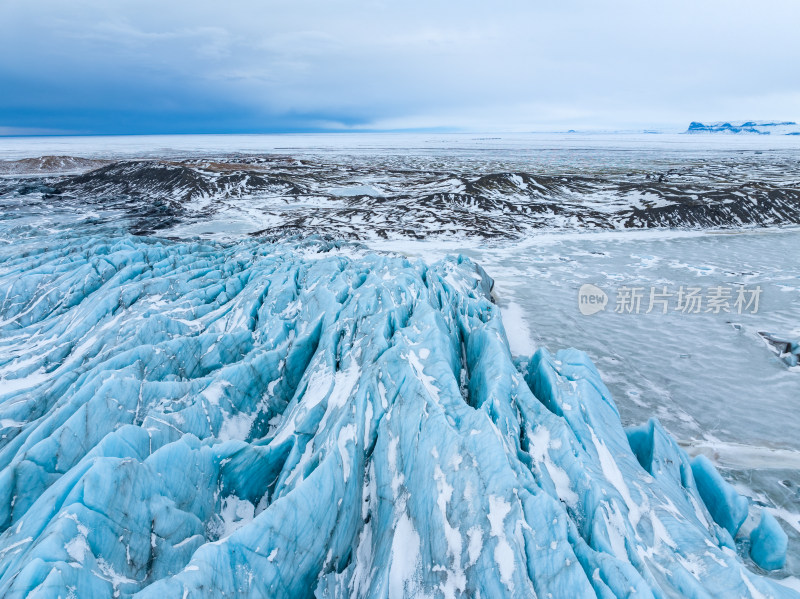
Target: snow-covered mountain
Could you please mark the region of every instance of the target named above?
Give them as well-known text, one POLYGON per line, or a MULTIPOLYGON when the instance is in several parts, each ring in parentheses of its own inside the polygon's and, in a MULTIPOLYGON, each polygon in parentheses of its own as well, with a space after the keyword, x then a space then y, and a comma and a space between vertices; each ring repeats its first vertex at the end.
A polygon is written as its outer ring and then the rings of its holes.
POLYGON ((715 164, 704 162, 663 170, 576 174, 553 174, 518 171, 464 171, 399 164, 344 167, 316 159, 293 160, 272 156, 242 156, 210 159, 121 161, 99 166, 92 162, 87 172, 28 176, 28 162, 17 177, 0 178, 0 207, 10 213, 22 204, 28 209, 39 206, 45 215, 51 215, 54 207, 79 213, 94 211, 98 217, 116 220, 124 214, 133 232, 169 231, 195 223, 211 231, 215 222, 236 223, 245 231, 274 236, 323 234, 345 239, 519 238, 542 231, 674 228, 693 229, 800 224, 800 181, 792 177, 797 165, 793 158, 770 158, 773 162, 755 162, 747 167, 726 160, 715 164))
POLYGON ((706 133, 712 133, 778 135, 800 135, 800 126, 796 122, 786 121, 782 122, 774 121, 745 121, 740 123, 736 122, 718 122, 706 124, 699 122, 691 122, 686 132, 691 134, 706 133))

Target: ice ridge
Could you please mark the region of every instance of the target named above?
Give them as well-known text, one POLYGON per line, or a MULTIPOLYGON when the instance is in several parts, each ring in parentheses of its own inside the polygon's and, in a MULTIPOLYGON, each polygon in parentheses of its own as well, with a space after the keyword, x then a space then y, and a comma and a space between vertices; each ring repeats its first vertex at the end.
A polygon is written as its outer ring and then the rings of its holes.
POLYGON ((196 241, 177 242, 117 234, 31 233, 0 248, 0 588, 2 597, 131 597, 164 599, 190 597, 482 597, 797 597, 797 593, 748 569, 733 540, 730 522, 713 520, 726 509, 707 498, 722 497, 743 508, 710 464, 695 465, 655 420, 626 432, 608 391, 588 357, 580 351, 538 352, 528 360, 513 361, 487 273, 466 258, 452 257, 432 265, 322 241, 266 243, 254 239, 229 245, 196 241))

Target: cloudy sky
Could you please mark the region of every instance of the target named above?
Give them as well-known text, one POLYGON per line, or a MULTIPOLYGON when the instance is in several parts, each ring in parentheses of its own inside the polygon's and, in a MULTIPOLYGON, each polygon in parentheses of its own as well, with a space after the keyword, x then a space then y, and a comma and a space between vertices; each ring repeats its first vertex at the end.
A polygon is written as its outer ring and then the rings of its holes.
POLYGON ((156 133, 427 129, 510 131, 597 129, 685 128, 690 120, 800 119, 800 3, 795 0, 592 0, 460 1, 276 0, 112 0, 0 0, 0 134, 49 133, 156 133))

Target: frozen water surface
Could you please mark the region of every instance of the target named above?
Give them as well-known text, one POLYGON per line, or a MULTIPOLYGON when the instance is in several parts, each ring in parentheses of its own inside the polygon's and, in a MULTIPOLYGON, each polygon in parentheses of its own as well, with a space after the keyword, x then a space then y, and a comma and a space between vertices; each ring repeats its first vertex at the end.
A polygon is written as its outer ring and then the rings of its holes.
POLYGON ((638 424, 654 414, 691 454, 706 454, 725 470, 747 495, 772 508, 794 540, 789 565, 797 571, 800 534, 800 373, 780 359, 758 333, 767 331, 789 339, 800 339, 800 256, 792 249, 800 244, 800 230, 772 230, 731 233, 643 233, 552 235, 514 245, 483 248, 452 246, 445 248, 405 247, 411 255, 436 255, 459 251, 481 263, 495 279, 494 293, 500 307, 513 316, 510 341, 529 332, 532 340, 519 342, 518 347, 580 347, 591 356, 618 404, 624 424, 638 424), (748 310, 728 312, 685 313, 675 310, 677 298, 673 297, 666 315, 658 303, 648 315, 650 287, 677 294, 679 287, 762 288, 757 314, 748 310), (578 289, 587 282, 607 291, 610 300, 606 310, 584 317, 578 309, 578 289), (644 288, 640 313, 615 313, 617 289, 624 286, 644 288))
POLYGON ((643 187, 670 203, 722 196, 735 192, 769 210, 770 197, 790 211, 797 185, 798 139, 701 139, 676 136, 515 136, 489 140, 473 136, 244 137, 4 140, 0 157, 19 161, 0 182, 0 444, 0 594, 6 597, 206 596, 335 597, 795 597, 800 571, 800 421, 792 347, 800 338, 800 231, 764 222, 763 213, 719 212, 725 230, 702 230, 692 218, 679 230, 650 217, 666 205, 633 192, 643 187), (758 313, 646 313, 650 287, 761 287, 758 313), (517 221, 539 202, 570 202, 570 214, 498 237, 465 234, 517 221), (432 211, 462 232, 433 236, 439 221, 409 221, 407 229, 390 228, 394 219, 439 193, 462 194, 432 211), (614 214, 635 204, 642 231, 597 231, 598 214, 614 214), (578 309, 578 289, 589 282, 609 294, 607 309, 586 317, 578 309), (614 312, 621 286, 644 288, 640 314, 614 312), (566 192, 555 183, 541 196, 525 195, 548 175, 587 177, 566 192), (383 223, 355 211, 321 212, 368 199, 383 223), (363 241, 291 237, 316 229, 363 241), (251 153, 247 167, 228 167, 231 152, 251 153), (173 161, 130 165, 118 160, 142 157, 173 161), (26 161, 46 154, 83 157, 26 161), (428 222, 423 239, 407 235, 428 222), (260 161, 260 152, 289 158, 260 161), (293 209, 304 221, 288 224, 293 209))

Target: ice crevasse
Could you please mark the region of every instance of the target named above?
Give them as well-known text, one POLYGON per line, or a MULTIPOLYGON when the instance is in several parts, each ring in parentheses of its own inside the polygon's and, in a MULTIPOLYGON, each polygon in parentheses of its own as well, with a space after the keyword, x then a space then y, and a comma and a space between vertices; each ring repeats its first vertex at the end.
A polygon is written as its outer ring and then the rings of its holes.
POLYGON ((0 249, 0 597, 25 597, 310 597, 430 598, 799 597, 793 591, 746 568, 733 540, 747 506, 708 462, 692 462, 655 420, 626 432, 609 393, 588 357, 580 351, 538 352, 528 360, 512 360, 498 308, 491 300, 491 279, 472 261, 454 256, 432 265, 319 240, 275 243, 251 240, 230 244, 74 233, 28 233, 0 249))

